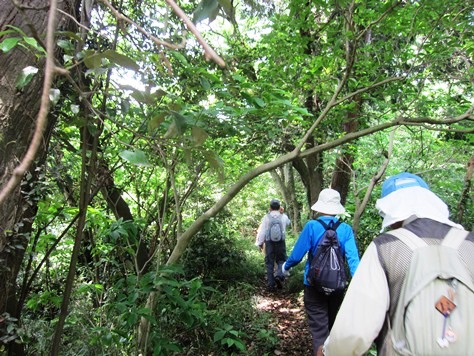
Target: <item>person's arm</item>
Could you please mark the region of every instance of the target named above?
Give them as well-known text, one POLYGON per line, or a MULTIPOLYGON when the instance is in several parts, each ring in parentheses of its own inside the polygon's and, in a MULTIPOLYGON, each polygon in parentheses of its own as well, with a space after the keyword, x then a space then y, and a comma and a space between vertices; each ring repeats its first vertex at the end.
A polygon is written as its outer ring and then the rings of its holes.
POLYGON ((324 345, 323 351, 325 356, 340 355, 361 355, 366 353, 369 349, 382 328, 389 305, 389 289, 385 273, 380 263, 378 256, 377 249, 373 241, 367 249, 363 256, 350 284, 329 336, 324 345))
POLYGON ((307 223, 304 228, 297 240, 289 257, 284 265, 284 270, 288 270, 299 263, 310 249, 311 247, 311 236, 312 228, 311 223, 307 223))
POLYGON ((262 220, 262 221, 258 230, 255 245, 259 247, 262 247, 265 241, 265 235, 267 228, 267 216, 266 214, 262 220))
POLYGON ((347 229, 348 236, 345 241, 344 246, 345 255, 348 263, 351 275, 354 276, 356 270, 360 262, 359 253, 356 243, 352 228, 347 224, 347 229))

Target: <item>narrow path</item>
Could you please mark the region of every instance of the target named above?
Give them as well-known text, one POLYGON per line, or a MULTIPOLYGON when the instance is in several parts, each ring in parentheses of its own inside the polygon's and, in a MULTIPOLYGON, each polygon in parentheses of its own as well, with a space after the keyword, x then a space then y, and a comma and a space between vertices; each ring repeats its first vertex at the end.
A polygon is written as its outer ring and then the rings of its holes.
POLYGON ((307 326, 306 317, 303 305, 303 299, 294 293, 291 293, 284 289, 271 293, 262 288, 258 302, 257 308, 271 313, 274 317, 279 340, 279 343, 274 351, 274 355, 312 356, 312 341, 307 326))

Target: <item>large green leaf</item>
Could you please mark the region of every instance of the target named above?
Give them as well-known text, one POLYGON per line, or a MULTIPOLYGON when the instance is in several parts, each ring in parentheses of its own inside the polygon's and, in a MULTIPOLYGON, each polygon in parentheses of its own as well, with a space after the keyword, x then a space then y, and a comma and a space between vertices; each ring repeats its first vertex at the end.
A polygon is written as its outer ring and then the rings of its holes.
POLYGON ((1 42, 0 45, 0 49, 5 53, 6 53, 16 46, 17 44, 21 39, 17 37, 13 37, 15 38, 8 38, 1 42))
POLYGON ((197 126, 193 126, 191 131, 192 139, 196 146, 200 146, 205 142, 209 135, 208 134, 205 130, 197 126))
POLYGON ((103 53, 104 57, 108 58, 111 62, 125 68, 136 71, 139 71, 140 68, 138 64, 131 58, 125 55, 119 53, 113 50, 107 50, 103 53))
POLYGON ((138 150, 133 151, 127 150, 125 150, 119 153, 120 157, 136 166, 150 166, 150 164, 146 156, 145 152, 138 150))
POLYGON ((214 19, 219 8, 219 2, 216 0, 202 0, 201 2, 196 9, 193 14, 193 21, 194 23, 198 23, 206 19, 210 19, 210 22, 214 19))

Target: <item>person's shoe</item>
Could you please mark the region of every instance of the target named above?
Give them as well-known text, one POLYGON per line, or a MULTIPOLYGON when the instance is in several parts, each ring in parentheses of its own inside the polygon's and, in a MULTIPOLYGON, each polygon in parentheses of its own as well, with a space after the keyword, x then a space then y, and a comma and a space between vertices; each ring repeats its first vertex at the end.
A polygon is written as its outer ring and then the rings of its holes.
POLYGON ((283 278, 279 276, 276 276, 275 278, 276 286, 278 289, 282 289, 283 287, 283 278))
POLYGON ((270 286, 267 286, 267 291, 270 292, 275 292, 276 290, 276 286, 274 285, 270 286))

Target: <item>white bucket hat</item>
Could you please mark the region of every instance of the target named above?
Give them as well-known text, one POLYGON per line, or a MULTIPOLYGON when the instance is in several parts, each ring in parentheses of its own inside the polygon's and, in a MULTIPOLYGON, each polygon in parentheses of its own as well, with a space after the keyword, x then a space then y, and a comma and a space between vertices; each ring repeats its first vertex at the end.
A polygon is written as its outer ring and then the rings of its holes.
POLYGON ((427 218, 455 227, 462 228, 461 226, 449 220, 449 212, 448 207, 435 193, 431 192, 427 184, 419 177, 410 173, 403 172, 387 179, 382 186, 382 197, 376 201, 376 207, 383 218, 382 227, 382 231, 389 226, 397 222, 408 222, 417 218, 427 218))
POLYGON ((339 215, 344 213, 345 209, 340 202, 340 194, 335 190, 327 188, 322 190, 319 195, 317 202, 311 207, 311 209, 318 212, 327 214, 332 215, 339 215))

